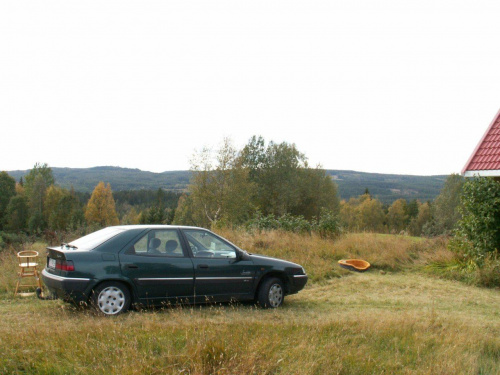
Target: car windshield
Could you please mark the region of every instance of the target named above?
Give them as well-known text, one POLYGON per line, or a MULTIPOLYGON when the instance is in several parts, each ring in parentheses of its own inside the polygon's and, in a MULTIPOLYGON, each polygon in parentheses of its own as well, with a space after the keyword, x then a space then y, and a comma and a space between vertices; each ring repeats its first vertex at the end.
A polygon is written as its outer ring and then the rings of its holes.
POLYGON ((120 233, 124 231, 124 229, 113 227, 109 227, 92 233, 71 242, 67 245, 74 246, 79 249, 91 250, 120 233))

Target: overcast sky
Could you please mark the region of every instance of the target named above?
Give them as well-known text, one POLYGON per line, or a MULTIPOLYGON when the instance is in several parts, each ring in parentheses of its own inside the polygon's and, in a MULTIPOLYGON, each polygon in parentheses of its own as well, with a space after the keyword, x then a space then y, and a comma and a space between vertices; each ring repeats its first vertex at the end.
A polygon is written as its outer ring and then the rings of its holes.
POLYGON ((157 172, 187 169, 193 151, 207 145, 217 146, 225 136, 232 138, 236 147, 242 147, 252 135, 261 135, 268 141, 295 143, 313 165, 321 162, 324 168, 400 174, 447 174, 460 171, 500 107, 500 1, 377 0, 350 1, 185 1, 63 1, 4 1, 0 2, 0 170, 29 169, 36 162, 45 162, 54 167, 120 166, 157 172))

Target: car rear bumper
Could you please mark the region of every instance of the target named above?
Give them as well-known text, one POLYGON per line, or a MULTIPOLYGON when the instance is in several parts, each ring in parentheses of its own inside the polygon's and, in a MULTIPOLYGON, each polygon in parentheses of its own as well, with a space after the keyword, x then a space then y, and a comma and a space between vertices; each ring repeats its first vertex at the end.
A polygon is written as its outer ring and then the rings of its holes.
POLYGON ((289 284, 289 289, 288 294, 293 294, 297 293, 304 288, 304 287, 307 283, 308 279, 308 275, 294 275, 291 277, 291 281, 289 284))
POLYGON ((87 301, 88 295, 87 291, 90 290, 91 283, 91 279, 85 278, 73 278, 54 275, 48 272, 45 268, 42 272, 42 281, 54 297, 60 298, 66 301, 70 301, 78 303, 87 301))

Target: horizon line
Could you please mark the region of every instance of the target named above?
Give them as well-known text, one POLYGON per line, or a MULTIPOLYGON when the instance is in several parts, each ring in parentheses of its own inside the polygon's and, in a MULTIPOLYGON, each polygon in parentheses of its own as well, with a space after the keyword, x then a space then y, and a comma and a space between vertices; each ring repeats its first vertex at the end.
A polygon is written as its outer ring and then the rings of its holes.
MULTIPOLYGON (((184 169, 168 170, 160 172, 145 170, 139 168, 125 167, 109 165, 99 165, 101 166, 85 167, 65 167, 49 166, 50 168, 55 169, 84 169, 107 168, 113 168, 133 170, 150 173, 157 174, 161 174, 173 172, 190 172, 190 169, 184 169)), ((326 171, 354 172, 359 173, 369 174, 390 175, 394 175, 421 176, 427 177, 438 176, 447 176, 454 173, 461 174, 458 172, 454 172, 446 174, 422 174, 400 173, 369 172, 365 171, 361 171, 350 169, 342 169, 320 168, 326 171)), ((26 172, 32 169, 28 169, 2 170, 8 173, 11 172, 26 172)))

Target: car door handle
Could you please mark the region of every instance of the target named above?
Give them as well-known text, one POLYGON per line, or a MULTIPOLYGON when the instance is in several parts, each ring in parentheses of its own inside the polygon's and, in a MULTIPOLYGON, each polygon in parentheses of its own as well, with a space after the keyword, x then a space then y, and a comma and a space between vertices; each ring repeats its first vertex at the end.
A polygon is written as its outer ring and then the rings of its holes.
POLYGON ((198 268, 208 268, 210 267, 206 264, 202 264, 198 265, 198 268))
POLYGON ((135 269, 140 268, 136 265, 134 264, 130 264, 126 265, 126 267, 131 269, 135 269))

